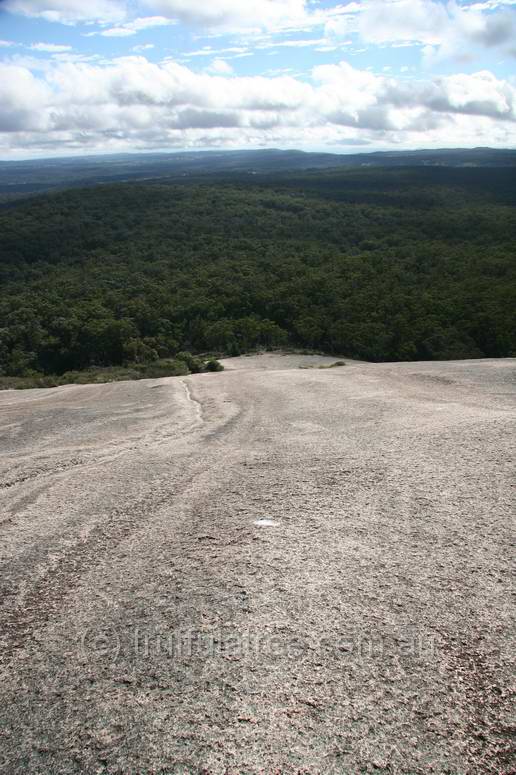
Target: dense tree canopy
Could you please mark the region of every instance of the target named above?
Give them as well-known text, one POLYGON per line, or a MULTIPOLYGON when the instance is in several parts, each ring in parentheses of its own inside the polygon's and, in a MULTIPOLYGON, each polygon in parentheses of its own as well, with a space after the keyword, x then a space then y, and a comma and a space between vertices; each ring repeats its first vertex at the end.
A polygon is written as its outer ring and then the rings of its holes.
POLYGON ((509 169, 418 169, 337 171, 284 177, 250 176, 168 183, 122 184, 72 190, 8 204, 0 210, 0 373, 5 375, 56 374, 87 367, 150 362, 182 351, 239 353, 254 348, 289 344, 373 360, 440 359, 516 355, 516 192, 509 169))

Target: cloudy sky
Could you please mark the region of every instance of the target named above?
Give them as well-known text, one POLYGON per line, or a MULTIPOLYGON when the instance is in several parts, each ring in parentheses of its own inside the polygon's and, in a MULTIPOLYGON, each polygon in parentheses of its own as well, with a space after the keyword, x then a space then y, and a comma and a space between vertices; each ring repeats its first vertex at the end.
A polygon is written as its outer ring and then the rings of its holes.
POLYGON ((471 146, 516 147, 516 0, 354 0, 340 3, 329 0, 0 0, 0 159, 126 151, 269 147, 338 151, 471 146))

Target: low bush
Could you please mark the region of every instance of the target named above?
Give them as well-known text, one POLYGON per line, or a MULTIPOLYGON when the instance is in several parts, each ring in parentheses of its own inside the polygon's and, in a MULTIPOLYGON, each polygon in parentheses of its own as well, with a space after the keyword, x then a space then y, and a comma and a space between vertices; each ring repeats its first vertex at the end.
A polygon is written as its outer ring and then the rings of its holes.
POLYGON ((217 360, 216 359, 212 359, 207 361, 205 365, 205 370, 209 372, 219 372, 224 370, 224 366, 217 360))
POLYGON ((173 358, 168 358, 146 363, 130 364, 126 366, 90 368, 82 371, 69 371, 59 376, 53 375, 43 375, 35 372, 27 376, 14 377, 0 376, 0 390, 7 389, 19 389, 48 388, 76 384, 97 384, 110 382, 183 376, 204 371, 215 372, 222 371, 224 367, 215 359, 211 358, 206 362, 185 352, 173 358))

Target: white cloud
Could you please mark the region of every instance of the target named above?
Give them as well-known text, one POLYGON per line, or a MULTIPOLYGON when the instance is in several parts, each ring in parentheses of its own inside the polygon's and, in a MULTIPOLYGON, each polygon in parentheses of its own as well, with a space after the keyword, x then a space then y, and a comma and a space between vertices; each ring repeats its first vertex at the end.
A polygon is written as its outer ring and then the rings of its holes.
POLYGON ((229 77, 225 61, 215 56, 211 73, 198 73, 171 60, 156 65, 139 56, 120 58, 106 65, 75 61, 51 61, 35 75, 25 66, 0 63, 0 154, 7 153, 92 150, 191 147, 246 147, 259 145, 322 146, 373 142, 377 146, 419 147, 441 145, 516 145, 516 86, 486 71, 420 80, 381 75, 354 68, 347 62, 314 68, 312 84, 283 73, 276 77, 229 77))
POLYGON ((485 2, 479 2, 468 5, 468 8, 474 10, 493 10, 509 6, 516 6, 516 0, 485 0, 485 2))
MULTIPOLYGON (((66 24, 97 22, 106 25, 118 25, 112 29, 132 29, 125 23, 149 13, 203 28, 222 30, 244 30, 257 32, 263 30, 279 32, 284 30, 305 31, 317 26, 323 27, 325 23, 361 8, 359 4, 354 2, 325 9, 318 8, 305 0, 87 0, 3 0, 5 10, 14 13, 66 24)), ((123 34, 113 32, 114 36, 123 34)))
POLYGON ((4 40, 0 40, 0 48, 4 48, 11 47, 15 45, 17 45, 12 41, 4 40))
POLYGON ((52 53, 59 53, 68 52, 72 50, 72 46, 68 45, 62 45, 50 43, 45 43, 41 42, 31 44, 30 49, 41 52, 52 53))
POLYGON ((155 48, 155 45, 151 43, 148 43, 144 44, 140 44, 133 47, 132 50, 133 51, 138 53, 153 49, 155 48))
POLYGON ((324 46, 327 42, 327 38, 320 38, 316 39, 298 39, 276 40, 270 40, 255 44, 255 48, 259 49, 278 48, 284 47, 289 48, 298 48, 309 47, 324 46))
POLYGON ((148 29, 155 27, 170 26, 176 23, 174 20, 160 16, 153 16, 151 17, 141 17, 136 19, 121 26, 102 30, 99 34, 108 37, 122 37, 131 36, 148 29))
MULTIPOLYGON (((317 28, 324 30, 325 37, 313 40, 321 52, 335 50, 339 38, 349 39, 350 35, 358 34, 364 42, 379 45, 421 45, 427 65, 434 58, 454 58, 464 62, 477 49, 495 49, 510 56, 516 55, 516 0, 485 0, 469 4, 448 0, 362 0, 358 2, 343 2, 324 8, 305 0, 87 0, 3 0, 3 9, 12 12, 67 24, 98 22, 105 28, 88 34, 112 37, 129 37, 144 29, 181 22, 210 30, 212 34, 240 31, 252 36, 262 33, 308 32, 317 28)), ((275 42, 276 46, 291 47, 309 45, 283 39, 275 42)))
POLYGON ((293 32, 307 32, 317 27, 324 28, 326 24, 328 28, 342 19, 352 18, 355 14, 363 10, 363 4, 356 2, 350 2, 346 4, 338 4, 329 8, 320 8, 308 0, 140 0, 140 3, 155 12, 178 20, 183 23, 213 30, 224 31, 236 31, 256 33, 263 31, 279 33, 288 31, 293 32))
POLYGON ((136 31, 130 28, 126 27, 116 27, 100 31, 99 33, 92 33, 88 35, 91 36, 98 34, 105 37, 128 37, 136 34, 136 31))
POLYGON ((409 129, 414 115, 440 121, 445 114, 481 117, 504 121, 516 122, 516 88, 506 81, 498 79, 490 72, 482 71, 471 75, 461 74, 437 77, 429 80, 401 80, 385 75, 380 76, 356 69, 344 61, 337 65, 326 65, 315 68, 314 75, 321 84, 320 92, 324 101, 322 110, 334 122, 379 129, 379 121, 385 130, 390 128, 409 129))
POLYGON ((215 58, 210 64, 208 68, 208 72, 221 75, 229 75, 234 72, 233 67, 226 61, 220 58, 215 58))
POLYGON ((94 21, 109 23, 123 22, 127 15, 127 6, 123 0, 80 0, 4 0, 3 9, 9 12, 37 18, 41 18, 51 22, 59 22, 65 24, 75 24, 79 22, 94 21))
POLYGON ((303 23, 307 21, 306 0, 212 0, 208 2, 204 0, 143 0, 147 6, 164 15, 176 18, 185 23, 202 26, 230 28, 241 27, 254 27, 258 29, 278 29, 286 25, 303 23))
POLYGON ((250 52, 248 47, 238 46, 214 49, 210 46, 206 46, 201 49, 188 52, 182 55, 187 58, 221 55, 228 55, 234 58, 239 56, 248 55, 250 52))
POLYGON ((44 132, 47 127, 47 120, 46 113, 48 106, 52 101, 51 91, 44 79, 36 78, 27 68, 0 62, 0 103, 2 107, 0 114, 0 134, 20 131, 29 132, 44 132))
POLYGON ((374 0, 365 6, 358 23, 358 28, 363 40, 370 43, 383 44, 417 43, 426 46, 425 55, 452 58, 464 58, 471 49, 475 47, 509 49, 516 39, 516 24, 514 14, 507 11, 492 13, 485 13, 477 7, 461 7, 452 1, 443 4, 437 0, 374 0))
POLYGON ((440 2, 432 0, 392 0, 388 2, 374 2, 369 5, 361 16, 359 26, 362 38, 368 42, 375 43, 413 41, 430 45, 440 45, 443 40, 443 35, 449 26, 451 22, 449 9, 440 2))

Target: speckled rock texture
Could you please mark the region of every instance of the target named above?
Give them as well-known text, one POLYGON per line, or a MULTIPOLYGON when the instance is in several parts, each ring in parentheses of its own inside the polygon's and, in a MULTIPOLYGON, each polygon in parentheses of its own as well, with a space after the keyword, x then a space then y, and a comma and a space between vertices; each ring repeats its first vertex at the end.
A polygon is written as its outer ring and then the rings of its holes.
POLYGON ((181 378, 0 393, 0 535, 0 772, 15 775, 204 773, 210 775, 402 773, 406 775, 507 775, 516 771, 511 736, 512 620, 510 570, 514 508, 515 359, 391 364, 355 363, 324 369, 335 360, 317 356, 266 354, 225 360, 226 372, 181 378))

